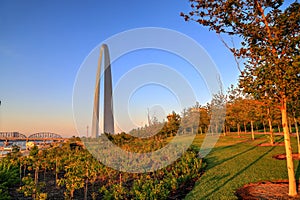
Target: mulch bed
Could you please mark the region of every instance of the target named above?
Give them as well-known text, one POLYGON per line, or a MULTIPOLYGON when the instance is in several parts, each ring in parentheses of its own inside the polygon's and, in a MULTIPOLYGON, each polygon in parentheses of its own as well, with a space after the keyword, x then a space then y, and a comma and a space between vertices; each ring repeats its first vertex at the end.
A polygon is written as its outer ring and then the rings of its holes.
POLYGON ((272 144, 270 143, 263 143, 257 145, 259 146, 283 146, 286 144, 283 142, 276 142, 272 144))
MULTIPOLYGON (((241 135, 240 136, 236 135, 230 135, 230 137, 235 138, 249 138, 247 136, 241 135)), ((226 137, 226 136, 225 135, 225 137, 226 137)))
MULTIPOLYGON (((286 154, 279 154, 271 157, 279 160, 285 160, 286 158, 286 154)), ((293 155, 292 153, 293 160, 300 160, 300 154, 294 153, 293 155)))
MULTIPOLYGON (((236 195, 238 199, 249 200, 258 200, 256 199, 265 200, 279 200, 277 199, 286 200, 291 200, 300 199, 299 193, 296 197, 292 197, 288 196, 288 182, 287 180, 283 180, 281 181, 272 181, 274 182, 265 181, 257 183, 251 183, 244 186, 236 191, 236 195)), ((298 183, 298 191, 300 191, 300 187, 298 183)))

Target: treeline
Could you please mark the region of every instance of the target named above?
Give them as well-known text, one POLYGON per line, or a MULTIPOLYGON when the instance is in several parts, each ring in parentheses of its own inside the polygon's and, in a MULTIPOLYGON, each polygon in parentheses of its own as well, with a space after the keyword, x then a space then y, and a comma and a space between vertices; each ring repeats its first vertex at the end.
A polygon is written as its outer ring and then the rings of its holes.
MULTIPOLYGON (((254 132, 262 132, 270 134, 270 143, 274 142, 273 132, 283 132, 281 114, 279 107, 271 101, 263 100, 258 100, 249 95, 245 94, 239 89, 232 86, 228 90, 226 94, 220 93, 214 95, 211 102, 201 106, 197 101, 194 106, 184 109, 181 114, 173 112, 167 116, 165 122, 159 122, 154 115, 152 117, 151 124, 143 127, 131 130, 129 135, 140 137, 146 137, 153 136, 163 138, 176 135, 177 134, 187 134, 185 133, 197 134, 212 133, 210 134, 221 133, 226 134, 231 132, 235 132, 239 135, 244 132, 244 133, 251 132, 254 140, 254 132)), ((300 114, 299 101, 288 102, 288 126, 291 133, 298 133, 298 126, 300 114)))

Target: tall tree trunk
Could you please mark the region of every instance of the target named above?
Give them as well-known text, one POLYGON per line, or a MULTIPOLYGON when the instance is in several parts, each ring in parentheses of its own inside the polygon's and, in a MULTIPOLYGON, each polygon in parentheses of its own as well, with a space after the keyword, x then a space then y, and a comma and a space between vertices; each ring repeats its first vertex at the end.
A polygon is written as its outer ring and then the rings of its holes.
POLYGON ((280 130, 280 125, 278 123, 278 133, 280 133, 281 129, 280 130))
POLYGON ((215 132, 217 136, 219 133, 219 124, 216 122, 215 132))
POLYGON ((272 125, 271 118, 268 118, 269 125, 270 137, 270 143, 273 144, 274 144, 274 137, 272 125))
POLYGON ((272 125, 271 116, 270 112, 270 108, 267 108, 268 121, 269 125, 270 133, 270 143, 273 144, 274 144, 274 137, 272 125))
POLYGON ((246 134, 247 133, 246 122, 244 122, 244 133, 246 134))
POLYGON ((200 128, 200 133, 202 136, 203 133, 201 125, 199 128, 200 128))
POLYGON ((239 138, 240 136, 240 123, 237 123, 237 128, 239 138))
POLYGON ((287 107, 286 105, 287 103, 285 98, 284 98, 281 103, 281 108, 280 108, 282 116, 282 123, 284 135, 285 148, 286 152, 286 157, 288 173, 289 183, 289 195, 291 196, 295 196, 297 195, 296 184, 294 169, 294 165, 292 155, 292 150, 289 132, 288 127, 287 111, 287 107))
POLYGON ((288 119, 289 129, 290 133, 292 133, 291 119, 289 117, 288 119))
POLYGON ((223 123, 223 135, 226 136, 226 127, 223 123))
POLYGON ((250 124, 251 122, 251 128, 252 140, 255 140, 254 132, 253 125, 253 121, 251 120, 250 124))
POLYGON ((266 128, 264 120, 263 122, 264 134, 266 134, 266 128))
POLYGON ((296 133, 297 138, 298 150, 298 154, 300 154, 300 145, 299 132, 296 118, 294 115, 294 121, 296 133))

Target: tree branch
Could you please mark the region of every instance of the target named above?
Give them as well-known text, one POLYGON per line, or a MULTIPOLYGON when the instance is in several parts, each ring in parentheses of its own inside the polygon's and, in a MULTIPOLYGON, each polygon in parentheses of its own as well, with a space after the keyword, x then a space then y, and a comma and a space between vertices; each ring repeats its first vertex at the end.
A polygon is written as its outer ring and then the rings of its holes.
MULTIPOLYGON (((230 50, 231 52, 233 51, 231 47, 226 43, 219 33, 217 33, 217 35, 226 48, 230 50)), ((238 59, 234 51, 233 53, 234 59, 237 65, 239 71, 242 72, 241 68, 240 67, 240 62, 239 64, 238 59)), ((231 36, 231 40, 234 50, 235 48, 235 46, 232 38, 231 36)))

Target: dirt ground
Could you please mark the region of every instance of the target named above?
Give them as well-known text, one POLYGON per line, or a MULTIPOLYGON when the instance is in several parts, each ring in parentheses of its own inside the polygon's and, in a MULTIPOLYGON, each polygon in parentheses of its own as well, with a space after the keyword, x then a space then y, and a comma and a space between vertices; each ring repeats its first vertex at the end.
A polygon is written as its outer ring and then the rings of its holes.
POLYGON ((268 143, 262 143, 257 146, 284 146, 285 145, 284 142, 275 142, 274 144, 268 143))
MULTIPOLYGON (((263 200, 291 200, 300 199, 300 194, 299 194, 295 197, 290 197, 288 194, 288 180, 284 180, 280 181, 265 181, 257 183, 254 183, 248 184, 237 190, 236 193, 238 199, 249 200, 258 200, 256 199, 263 200)), ((284 146, 284 143, 275 143, 272 145, 269 143, 263 143, 258 146, 284 146)), ((280 154, 278 155, 274 155, 273 158, 275 159, 282 160, 286 159, 286 154, 280 154)), ((300 160, 300 154, 296 153, 292 155, 294 160, 300 160)), ((300 192, 300 185, 298 182, 297 186, 298 188, 298 192, 300 192)))
MULTIPOLYGON (((65 187, 60 188, 56 188, 55 183, 55 174, 52 172, 46 172, 44 178, 44 173, 39 173, 39 181, 42 182, 46 182, 46 186, 41 189, 41 192, 47 193, 48 196, 47 199, 52 200, 63 200, 65 199, 64 194, 65 187)), ((199 178, 201 174, 199 174, 199 177, 197 177, 180 185, 176 191, 171 191, 171 192, 168 197, 169 200, 182 199, 192 190, 196 182, 199 178)), ((17 184, 16 186, 12 188, 11 187, 9 192, 13 200, 32 200, 32 197, 25 197, 24 194, 17 192, 17 190, 19 187, 17 184)), ((74 196, 74 200, 82 200, 84 197, 84 193, 83 189, 80 189, 75 191, 74 196)), ((91 193, 92 187, 93 186, 89 185, 88 200, 92 199, 91 193)), ((100 187, 99 183, 96 182, 94 186, 95 190, 95 191, 99 191, 100 187)), ((96 199, 99 200, 103 199, 103 195, 102 197, 98 192, 96 199)), ((63 173, 59 173, 59 178, 63 178, 63 173)), ((1 196, 0 195, 0 200, 1 200, 1 196)))
MULTIPOLYGON (((258 200, 256 199, 263 200, 291 200, 300 199, 299 193, 296 197, 292 197, 288 196, 288 183, 287 179, 282 181, 272 182, 267 181, 263 182, 255 183, 248 184, 241 188, 236 191, 236 196, 237 194, 238 199, 249 200, 258 200)), ((300 191, 300 186, 298 183, 298 191, 300 191)))
MULTIPOLYGON (((273 156, 273 158, 280 160, 285 160, 286 158, 286 154, 281 154, 273 156)), ((294 153, 293 155, 292 153, 293 160, 300 160, 300 154, 294 153)))

